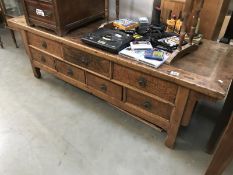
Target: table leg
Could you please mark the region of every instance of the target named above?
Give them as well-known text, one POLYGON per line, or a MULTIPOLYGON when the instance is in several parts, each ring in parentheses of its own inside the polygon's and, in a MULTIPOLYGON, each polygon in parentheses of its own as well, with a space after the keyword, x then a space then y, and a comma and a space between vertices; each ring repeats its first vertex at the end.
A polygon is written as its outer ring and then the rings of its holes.
POLYGON ((182 118, 185 108, 188 99, 189 93, 190 92, 188 89, 181 87, 179 87, 177 95, 174 109, 173 109, 170 121, 170 127, 167 132, 168 135, 167 136, 165 143, 166 146, 170 148, 173 148, 175 143, 179 128, 180 127, 182 118))
POLYGON ((41 75, 40 68, 35 67, 33 64, 32 59, 32 55, 28 45, 29 45, 28 42, 27 35, 25 31, 21 30, 20 33, 26 50, 26 52, 30 58, 30 60, 33 72, 35 77, 37 78, 41 78, 41 75))
POLYGON ((9 29, 13 40, 16 47, 17 48, 19 48, 17 43, 14 31, 11 29, 9 29))
POLYGON ((40 68, 34 67, 32 64, 32 69, 35 77, 39 79, 41 78, 41 75, 40 68))
POLYGON ((197 103, 197 100, 196 93, 192 91, 189 96, 188 101, 186 105, 182 120, 181 125, 184 126, 188 126, 190 123, 193 111, 194 111, 197 103))
POLYGON ((207 145, 207 151, 210 155, 211 154, 213 153, 218 141, 220 138, 230 119, 231 114, 233 109, 233 84, 232 82, 225 102, 222 110, 219 117, 218 118, 216 123, 217 123, 212 133, 209 141, 207 145))
POLYGON ((221 175, 233 159, 233 120, 233 115, 231 115, 231 119, 223 135, 217 148, 211 163, 206 172, 205 175, 221 175))
POLYGON ((1 39, 1 35, 0 38, 0 45, 2 49, 3 47, 3 43, 1 39))

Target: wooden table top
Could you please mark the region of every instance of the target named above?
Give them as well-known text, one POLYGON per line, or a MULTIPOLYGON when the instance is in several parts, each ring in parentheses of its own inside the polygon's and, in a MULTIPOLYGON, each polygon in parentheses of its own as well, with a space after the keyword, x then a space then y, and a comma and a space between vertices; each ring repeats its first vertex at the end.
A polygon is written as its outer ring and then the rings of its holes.
POLYGON ((160 77, 169 81, 173 82, 201 93, 218 100, 222 99, 227 95, 228 89, 233 78, 233 47, 228 45, 222 44, 212 41, 207 40, 203 40, 203 43, 196 52, 188 55, 181 59, 176 61, 171 65, 162 65, 159 69, 152 68, 127 58, 94 48, 82 43, 81 38, 84 34, 91 32, 97 29, 103 21, 99 21, 86 26, 75 30, 64 37, 60 37, 51 32, 44 29, 38 28, 33 28, 27 25, 24 16, 13 18, 8 20, 9 26, 16 29, 29 31, 38 35, 52 39, 62 43, 79 49, 89 53, 97 55, 109 60, 128 66, 132 68, 157 77, 160 77), (170 74, 171 71, 175 71, 179 73, 179 76, 174 76, 170 74))

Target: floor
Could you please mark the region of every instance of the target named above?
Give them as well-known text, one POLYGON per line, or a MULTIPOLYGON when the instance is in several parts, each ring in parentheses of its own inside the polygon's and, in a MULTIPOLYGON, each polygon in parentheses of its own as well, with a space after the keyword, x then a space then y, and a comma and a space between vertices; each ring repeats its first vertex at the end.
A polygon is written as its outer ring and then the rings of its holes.
MULTIPOLYGON (((213 104, 209 104, 201 102, 194 113, 191 125, 186 128, 181 128, 175 150, 170 150, 163 145, 167 133, 161 133, 121 112, 103 101, 52 76, 43 72, 43 79, 39 80, 33 77, 30 65, 21 42, 19 50, 15 48, 11 39, 8 31, 0 29, 5 48, 0 50, 0 168, 0 175, 111 175, 192 175, 203 175, 212 157, 205 153, 205 146, 212 130, 215 118, 221 107, 221 103, 213 104)), ((233 175, 233 165, 225 173, 225 175, 233 175)))

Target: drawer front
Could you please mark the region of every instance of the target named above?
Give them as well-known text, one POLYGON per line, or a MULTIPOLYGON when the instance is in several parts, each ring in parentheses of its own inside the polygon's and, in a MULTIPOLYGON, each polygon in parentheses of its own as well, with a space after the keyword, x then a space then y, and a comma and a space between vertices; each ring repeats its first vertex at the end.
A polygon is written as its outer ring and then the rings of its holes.
POLYGON ((88 69, 105 76, 109 77, 110 73, 110 62, 107 60, 101 58, 94 55, 89 54, 81 51, 80 50, 64 46, 63 48, 64 54, 64 59, 72 63, 88 69))
POLYGON ((41 37, 31 33, 28 33, 28 39, 29 45, 31 45, 49 53, 55 55, 59 57, 62 57, 62 52, 61 45, 58 43, 54 41, 41 37))
POLYGON ((33 61, 36 61, 42 63, 42 64, 47 66, 53 69, 55 69, 55 63, 54 58, 50 56, 38 51, 34 49, 31 49, 31 52, 33 61))
POLYGON ((26 8, 28 13, 29 17, 30 18, 43 22, 50 24, 51 24, 55 25, 56 21, 54 11, 53 6, 49 0, 40 0, 36 1, 25 1, 26 8))
POLYGON ((100 92, 101 92, 109 96, 119 100, 122 100, 122 87, 111 82, 95 76, 89 73, 86 74, 87 78, 87 85, 91 87, 92 87, 100 92))
POLYGON ((56 67, 57 71, 69 77, 79 81, 83 83, 85 83, 85 76, 84 71, 75 67, 60 61, 56 61, 56 67))
POLYGON ((178 86, 174 84, 160 79, 131 69, 115 64, 114 66, 113 79, 117 80, 126 84, 137 88, 144 91, 155 95, 163 99, 173 103, 175 102, 178 86))
POLYGON ((152 98, 151 98, 139 93, 132 90, 127 89, 127 92, 126 103, 128 103, 137 107, 143 110, 159 116, 161 117, 169 120, 170 118, 171 112, 172 114, 173 107, 168 104, 166 104, 162 102, 160 102, 152 98))

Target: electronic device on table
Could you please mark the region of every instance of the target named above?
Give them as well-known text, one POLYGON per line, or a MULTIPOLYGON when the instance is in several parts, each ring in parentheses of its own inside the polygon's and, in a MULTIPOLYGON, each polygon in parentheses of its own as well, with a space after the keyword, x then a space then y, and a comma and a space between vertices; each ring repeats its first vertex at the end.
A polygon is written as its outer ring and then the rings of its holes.
POLYGON ((130 35, 118 30, 109 29, 105 28, 101 28, 92 33, 87 34, 86 36, 82 38, 82 41, 85 43, 93 46, 116 54, 120 51, 128 46, 133 39, 132 35, 130 35))

